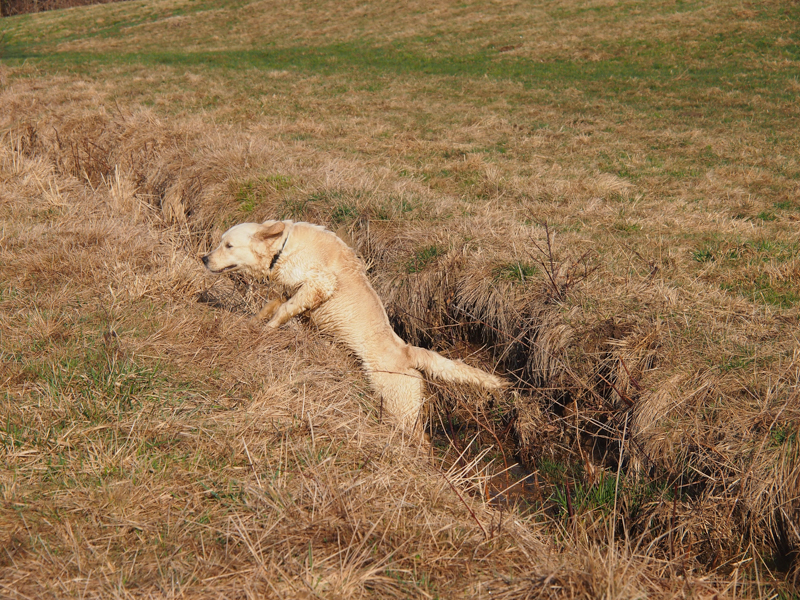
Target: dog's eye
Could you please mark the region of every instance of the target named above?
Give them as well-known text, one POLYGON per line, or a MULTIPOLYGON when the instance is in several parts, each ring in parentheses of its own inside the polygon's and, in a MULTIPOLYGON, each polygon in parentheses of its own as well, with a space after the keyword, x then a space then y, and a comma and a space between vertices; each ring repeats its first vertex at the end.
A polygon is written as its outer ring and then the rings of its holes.
POLYGON ((225 245, 225 248, 232 248, 232 244, 229 242, 228 241, 225 245))

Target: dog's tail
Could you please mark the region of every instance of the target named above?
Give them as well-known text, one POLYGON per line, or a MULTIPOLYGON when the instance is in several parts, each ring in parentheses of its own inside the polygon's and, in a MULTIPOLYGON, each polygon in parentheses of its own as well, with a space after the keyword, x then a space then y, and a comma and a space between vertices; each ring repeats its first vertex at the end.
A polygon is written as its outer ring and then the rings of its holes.
POLYGON ((474 385, 488 389, 499 389, 509 386, 506 381, 496 376, 479 369, 471 367, 460 361, 454 361, 446 358, 435 352, 409 345, 408 349, 416 368, 433 378, 449 382, 474 385))

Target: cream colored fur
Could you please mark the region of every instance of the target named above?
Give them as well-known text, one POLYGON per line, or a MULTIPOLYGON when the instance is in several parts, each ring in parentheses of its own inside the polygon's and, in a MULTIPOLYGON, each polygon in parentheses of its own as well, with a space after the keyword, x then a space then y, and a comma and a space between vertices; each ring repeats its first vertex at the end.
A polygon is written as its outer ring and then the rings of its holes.
POLYGON ((452 361, 434 352, 407 344, 393 331, 381 301, 367 279, 364 267, 351 248, 333 233, 319 226, 287 220, 234 226, 223 235, 219 246, 202 259, 207 268, 216 273, 236 270, 260 279, 267 278, 292 292, 288 301, 272 300, 259 312, 258 319, 268 319, 267 327, 276 329, 295 316, 305 313, 315 325, 349 347, 361 360, 369 380, 381 397, 384 411, 409 432, 418 425, 424 390, 423 374, 448 382, 471 384, 490 389, 505 387, 502 379, 458 361, 452 361))

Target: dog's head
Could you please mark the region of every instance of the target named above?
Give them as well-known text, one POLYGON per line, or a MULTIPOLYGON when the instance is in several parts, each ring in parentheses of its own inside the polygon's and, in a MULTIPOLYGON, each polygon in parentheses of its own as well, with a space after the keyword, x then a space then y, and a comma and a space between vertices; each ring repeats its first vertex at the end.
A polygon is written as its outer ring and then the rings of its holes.
POLYGON ((255 274, 262 274, 269 271, 271 258, 280 250, 285 224, 279 221, 268 221, 263 224, 247 223, 234 226, 223 234, 219 246, 208 254, 202 257, 203 264, 213 273, 221 273, 231 271, 243 271, 255 274))

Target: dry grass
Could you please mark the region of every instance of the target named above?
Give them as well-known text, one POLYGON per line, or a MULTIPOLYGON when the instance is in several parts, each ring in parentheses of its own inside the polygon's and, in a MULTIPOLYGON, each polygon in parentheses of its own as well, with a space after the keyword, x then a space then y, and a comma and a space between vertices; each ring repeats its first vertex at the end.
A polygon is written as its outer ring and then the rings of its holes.
POLYGON ((507 567, 541 551, 542 541, 507 514, 503 523, 479 500, 483 473, 467 467, 443 474, 423 455, 392 440, 393 431, 379 424, 356 365, 343 351, 297 325, 271 337, 246 325, 243 312, 223 309, 235 291, 215 282, 210 291, 223 301, 215 309, 196 300, 209 286, 197 264, 177 244, 178 231, 155 228, 145 206, 140 213, 121 207, 115 181, 91 192, 47 163, 5 148, 3 156, 3 379, 4 383, 3 590, 18 597, 181 595, 220 597, 268 595, 354 597, 370 593, 385 596, 426 596, 428 589, 471 590, 494 578, 495 552, 507 567))
POLYGON ((84 6, 92 4, 100 4, 118 0, 15 0, 4 0, 0 4, 2 14, 0 16, 4 17, 41 12, 45 11, 58 10, 80 6, 84 6))
POLYGON ((797 444, 799 371, 798 107, 789 93, 798 59, 783 4, 546 2, 536 5, 403 7, 182 4, 170 1, 97 7, 4 22, 9 65, 0 72, 2 240, 0 304, 5 468, 2 472, 3 590, 22 596, 586 597, 773 596, 792 593, 800 515, 797 444), (353 241, 403 337, 515 378, 515 392, 489 399, 466 390, 432 389, 431 418, 437 457, 393 443, 351 356, 298 323, 271 336, 245 322, 266 291, 247 282, 207 280, 195 259, 233 222, 279 216, 325 223, 353 241), (533 475, 520 494, 489 502, 510 480, 490 474, 519 458, 533 475))

